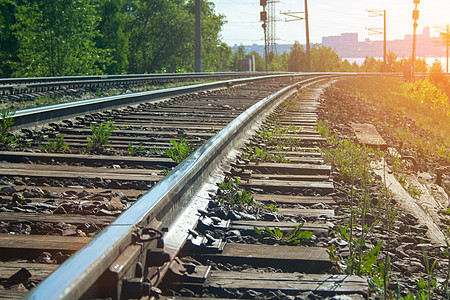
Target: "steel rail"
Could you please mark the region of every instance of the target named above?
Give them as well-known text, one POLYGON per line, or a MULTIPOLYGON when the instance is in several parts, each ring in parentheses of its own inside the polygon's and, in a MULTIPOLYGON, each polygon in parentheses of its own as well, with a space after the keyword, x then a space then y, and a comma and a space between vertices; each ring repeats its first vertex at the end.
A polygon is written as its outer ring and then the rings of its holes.
POLYGON ((53 82, 76 81, 88 81, 108 79, 118 79, 141 78, 160 78, 162 79, 166 77, 182 78, 183 77, 194 77, 201 78, 215 76, 232 76, 241 77, 258 76, 265 75, 276 74, 276 72, 268 73, 270 72, 205 72, 201 73, 172 73, 150 74, 134 74, 112 75, 99 75, 77 76, 69 76, 47 77, 37 77, 15 78, 0 78, 0 85, 13 84, 22 84, 44 82, 53 82))
POLYGON ((79 299, 113 262, 124 248, 131 242, 132 235, 138 226, 145 226, 156 218, 166 226, 174 222, 174 213, 179 211, 197 191, 207 178, 237 141, 242 141, 241 137, 258 120, 260 115, 292 94, 302 85, 321 79, 327 78, 330 76, 321 76, 304 80, 283 89, 265 98, 248 109, 203 145, 172 171, 121 215, 109 226, 99 234, 88 244, 65 262, 54 272, 23 298, 26 299, 79 299))
MULTIPOLYGON (((158 80, 184 80, 207 79, 215 79, 231 77, 241 78, 279 74, 294 74, 286 72, 213 72, 209 73, 175 73, 153 74, 137 74, 115 75, 102 75, 80 76, 50 77, 10 78, 0 78, 0 95, 14 94, 14 91, 30 90, 33 91, 40 91, 45 88, 52 88, 52 90, 73 86, 79 86, 96 84, 111 85, 116 83, 139 82, 158 80)), ((371 73, 378 74, 402 76, 402 73, 371 73)), ((424 72, 417 75, 423 78, 427 76, 424 72)), ((450 73, 444 73, 444 76, 450 77, 450 73)), ((314 73, 304 73, 305 75, 314 73)))
POLYGON ((177 73, 155 74, 112 75, 86 76, 52 77, 20 78, 12 78, 0 79, 0 94, 4 95, 20 93, 26 91, 32 92, 35 91, 42 91, 63 89, 69 87, 75 87, 109 85, 132 83, 140 83, 156 81, 177 81, 200 80, 218 80, 231 77, 238 78, 253 77, 257 76, 270 75, 266 72, 234 72, 229 73, 177 73))
POLYGON ((265 79, 288 77, 299 78, 308 76, 399 76, 398 74, 388 73, 370 73, 322 72, 320 73, 296 73, 286 74, 268 75, 246 78, 227 80, 193 85, 178 87, 142 92, 113 96, 71 102, 20 110, 13 115, 14 123, 10 130, 15 131, 26 128, 36 128, 48 122, 54 122, 78 116, 81 114, 93 113, 128 105, 133 105, 150 101, 155 102, 162 101, 170 97, 185 95, 192 93, 223 88, 243 84, 254 81, 267 80, 265 79))
POLYGON ((271 75, 214 82, 178 87, 136 93, 114 96, 92 99, 78 101, 52 105, 21 110, 16 112, 13 116, 14 120, 14 124, 10 129, 15 130, 25 128, 36 127, 48 122, 52 122, 77 116, 81 114, 98 112, 106 109, 110 109, 122 106, 137 104, 150 101, 157 101, 171 97, 184 95, 202 91, 218 89, 246 83, 254 81, 264 80, 272 78, 292 77, 293 76, 298 77, 304 75, 300 74, 283 75, 271 75))

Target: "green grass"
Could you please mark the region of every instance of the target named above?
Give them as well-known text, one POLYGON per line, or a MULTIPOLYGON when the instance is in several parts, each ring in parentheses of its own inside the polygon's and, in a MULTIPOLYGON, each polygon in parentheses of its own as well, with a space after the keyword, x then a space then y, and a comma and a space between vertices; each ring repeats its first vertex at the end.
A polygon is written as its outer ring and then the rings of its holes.
POLYGON ((172 145, 170 148, 165 150, 166 155, 170 158, 177 163, 180 163, 188 157, 194 150, 192 146, 191 146, 189 142, 187 142, 185 138, 181 138, 179 142, 178 142, 174 140, 169 140, 172 145))
POLYGON ((428 81, 418 81, 414 83, 406 83, 397 78, 354 78, 337 82, 336 87, 343 89, 350 95, 362 99, 372 106, 377 106, 390 111, 398 113, 413 120, 418 127, 428 131, 430 134, 419 133, 406 126, 401 123, 390 124, 383 113, 373 115, 374 122, 379 127, 383 127, 395 131, 395 138, 403 143, 403 148, 411 148, 415 150, 414 156, 433 156, 444 159, 448 163, 450 163, 450 106, 449 101, 445 93, 441 91, 428 81))
POLYGON ((14 123, 13 116, 15 113, 15 111, 3 108, 0 112, 0 119, 1 117, 0 126, 0 147, 3 151, 4 150, 10 149, 13 145, 17 143, 17 141, 14 135, 13 135, 9 132, 11 127, 14 123))
POLYGON ((109 146, 110 142, 109 139, 112 133, 116 127, 111 120, 104 123, 102 122, 97 126, 93 124, 90 125, 92 136, 87 138, 88 144, 86 150, 92 152, 102 152, 105 147, 109 146))

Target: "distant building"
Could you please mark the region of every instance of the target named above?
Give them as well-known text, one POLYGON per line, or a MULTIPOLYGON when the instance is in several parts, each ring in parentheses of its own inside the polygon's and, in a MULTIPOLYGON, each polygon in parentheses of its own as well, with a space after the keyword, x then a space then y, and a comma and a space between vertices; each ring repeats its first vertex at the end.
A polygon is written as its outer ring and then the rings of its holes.
MULTIPOLYGON (((416 34, 416 38, 419 39, 431 39, 430 32, 430 27, 425 27, 422 32, 422 34, 416 34)), ((407 34, 406 36, 405 34, 405 39, 412 40, 413 38, 413 34, 407 34)))
POLYGON ((342 45, 354 45, 358 44, 358 33, 343 33, 342 35, 336 36, 323 37, 322 40, 322 45, 328 47, 334 48, 335 46, 342 45))
MULTIPOLYGON (((325 46, 334 49, 339 56, 343 58, 359 58, 368 56, 371 57, 383 57, 383 40, 378 40, 372 41, 366 38, 365 41, 358 42, 358 33, 343 33, 342 35, 323 37, 321 46, 325 46)), ((430 27, 425 27, 421 34, 416 34, 417 42, 416 53, 417 57, 445 57, 445 46, 439 43, 440 37, 430 37, 430 27)), ((399 57, 407 57, 411 56, 413 34, 407 34, 404 39, 390 40, 387 41, 387 51, 395 53, 399 57)), ((245 47, 247 53, 255 51, 264 58, 264 45, 253 44, 245 47)), ((276 44, 277 53, 289 53, 292 46, 291 44, 276 44)), ((234 45, 233 51, 237 50, 237 45, 234 45)))

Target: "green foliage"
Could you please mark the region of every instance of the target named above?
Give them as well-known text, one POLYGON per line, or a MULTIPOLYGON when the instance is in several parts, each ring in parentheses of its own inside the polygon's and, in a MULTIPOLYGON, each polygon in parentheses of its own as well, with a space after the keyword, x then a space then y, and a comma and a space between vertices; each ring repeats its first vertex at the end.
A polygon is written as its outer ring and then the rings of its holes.
POLYGON ((448 119, 450 116, 450 111, 448 102, 448 98, 445 94, 435 87, 432 83, 427 80, 417 81, 413 83, 406 84, 404 88, 405 96, 411 100, 411 105, 418 110, 427 113, 432 113, 430 114, 438 113, 442 111, 445 113, 441 116, 448 119))
POLYGON ((166 155, 170 158, 177 163, 180 163, 188 157, 193 151, 194 150, 191 145, 187 142, 185 138, 181 138, 179 142, 172 140, 169 142, 173 145, 172 146, 171 148, 165 150, 166 155))
POLYGON ((265 60, 260 54, 255 51, 253 51, 248 54, 248 55, 252 55, 255 56, 255 71, 265 71, 265 60))
POLYGON ((450 243, 448 239, 449 230, 450 230, 448 227, 446 233, 446 238, 445 243, 446 241, 446 247, 442 249, 442 254, 447 260, 448 261, 447 266, 447 271, 446 278, 443 284, 443 291, 444 297, 450 298, 449 281, 450 283, 450 243))
POLYGON ((271 58, 269 66, 269 71, 286 71, 288 68, 288 64, 289 54, 285 52, 284 53, 276 55, 272 58, 271 58))
POLYGON ((277 212, 278 210, 274 204, 269 204, 271 205, 266 206, 266 208, 273 212, 277 212))
POLYGON ((339 82, 336 86, 346 90, 348 97, 357 97, 369 103, 406 116, 414 121, 416 126, 412 127, 402 122, 396 122, 390 125, 386 120, 384 114, 374 115, 374 118, 378 120, 377 128, 393 130, 389 128, 394 128, 395 137, 395 141, 402 144, 404 149, 411 151, 409 155, 414 157, 419 165, 419 169, 427 169, 432 171, 434 163, 438 161, 440 157, 450 163, 450 110, 445 95, 428 82, 417 82, 414 84, 406 84, 402 80, 393 78, 355 78, 339 82), (417 127, 424 129, 431 133, 425 136, 414 128, 417 127), (435 157, 431 161, 429 160, 425 163, 421 162, 420 157, 435 157), (437 99, 432 99, 435 94, 437 99), (432 109, 433 105, 437 108, 432 109))
POLYGON ((299 244, 301 240, 306 239, 310 239, 313 235, 313 233, 309 231, 300 231, 304 224, 305 223, 301 223, 301 224, 292 229, 289 233, 285 234, 277 227, 272 230, 267 226, 265 226, 263 231, 254 226, 254 232, 266 239, 273 239, 277 241, 280 241, 286 244, 293 245, 299 244))
MULTIPOLYGON (((230 68, 231 71, 241 71, 242 69, 242 60, 245 58, 246 54, 245 48, 243 44, 240 44, 237 49, 233 52, 231 59, 231 63, 230 68)), ((264 65, 264 69, 265 71, 265 67, 264 65)))
POLYGON ((351 182, 360 179, 367 175, 367 171, 372 160, 377 158, 379 153, 372 149, 371 148, 363 147, 347 140, 341 141, 336 141, 334 136, 332 136, 327 140, 333 148, 323 149, 324 159, 329 163, 338 168, 342 173, 344 182, 351 182))
POLYGON ((306 71, 306 54, 305 50, 301 44, 297 41, 296 40, 294 44, 291 48, 291 49, 288 62, 288 71, 291 72, 297 72, 306 71))
POLYGON ((369 226, 366 223, 363 227, 363 230, 359 238, 354 238, 352 231, 352 227, 348 226, 337 226, 337 232, 339 237, 351 245, 349 255, 346 261, 342 261, 337 255, 333 247, 327 249, 332 261, 338 261, 341 267, 343 267, 346 274, 367 275, 373 275, 380 270, 377 267, 377 262, 383 242, 380 242, 372 248, 365 251, 366 247, 366 237, 369 231, 379 223, 378 221, 369 226))
POLYGON ((255 161, 260 161, 277 162, 281 163, 282 162, 288 162, 290 161, 285 158, 285 154, 283 153, 274 154, 266 152, 265 149, 262 149, 258 147, 253 147, 249 146, 247 149, 248 155, 243 155, 242 158, 255 161))
POLYGON ((101 122, 97 127, 93 124, 90 125, 92 136, 87 138, 88 143, 87 150, 94 151, 102 151, 104 147, 108 146, 110 142, 109 143, 109 139, 112 133, 116 127, 117 126, 113 125, 112 121, 108 121, 105 123, 101 122))
POLYGON ((26 1, 21 5, 17 6, 15 34, 20 44, 19 56, 20 62, 15 67, 15 76, 52 76, 97 74, 101 73, 102 66, 109 63, 108 51, 99 49, 95 46, 94 39, 100 34, 96 28, 99 20, 96 10, 96 0, 38 0, 36 1, 26 1))
POLYGON ((395 174, 395 175, 399 182, 402 186, 413 198, 418 200, 422 196, 423 192, 419 187, 412 183, 408 182, 404 176, 400 174, 395 174))
POLYGON ((131 155, 135 155, 139 153, 145 152, 145 148, 143 147, 141 143, 137 146, 133 146, 132 143, 129 143, 127 149, 128 154, 131 155))
MULTIPOLYGON (((152 1, 136 0, 129 3, 127 26, 129 38, 130 53, 129 58, 129 73, 150 73, 159 71, 168 72, 177 72, 177 70, 194 71, 194 40, 195 30, 194 21, 195 17, 194 10, 194 0, 158 0, 152 1)), ((224 15, 214 14, 214 4, 208 1, 202 1, 201 5, 202 15, 202 70, 213 70, 219 68, 231 53, 230 49, 220 41, 219 33, 224 23, 224 15)))
POLYGON ((239 183, 241 178, 237 177, 233 179, 235 180, 226 178, 226 180, 219 184, 219 186, 217 194, 222 202, 232 205, 244 206, 245 205, 254 205, 253 194, 248 192, 245 190, 240 188, 239 183))
POLYGON ((6 109, 2 109, 0 113, 1 122, 0 125, 0 147, 3 151, 4 150, 11 148, 11 146, 17 142, 17 141, 14 136, 9 131, 10 128, 14 123, 13 117, 12 117, 15 113, 15 111, 11 111, 6 109))
POLYGON ((16 38, 13 34, 13 26, 16 22, 15 13, 15 2, 12 0, 0 0, 0 66, 0 78, 4 78, 11 77, 13 71, 11 66, 18 61, 17 55, 19 46, 18 42, 16 38))
MULTIPOLYGON (((376 59, 373 57, 366 57, 362 65, 360 66, 359 71, 364 72, 404 72, 404 74, 408 74, 410 72, 411 64, 411 58, 398 58, 398 55, 391 51, 389 51, 386 58, 386 70, 384 70, 384 61, 381 59, 376 59)), ((415 72, 427 72, 427 64, 425 59, 420 58, 416 58, 415 63, 415 72)))
POLYGON ((244 204, 252 204, 253 202, 253 197, 252 193, 249 193, 245 190, 241 190, 243 191, 236 191, 236 192, 234 196, 234 202, 232 203, 241 205, 244 204))
MULTIPOLYGON (((358 65, 352 65, 347 61, 341 59, 334 49, 324 46, 320 46, 316 44, 311 46, 311 68, 313 72, 326 72, 349 71, 358 71, 358 65)), ((291 72, 303 72, 307 71, 306 56, 306 50, 297 40, 292 47, 291 47, 287 64, 287 70, 291 72)))
POLYGON ((327 122, 322 121, 318 121, 316 125, 315 124, 314 129, 318 131, 322 138, 327 138, 329 137, 329 133, 331 128, 331 125, 327 122))
POLYGON ((335 50, 329 47, 321 46, 316 44, 311 47, 311 67, 313 72, 332 72, 341 71, 342 69, 341 64, 342 66, 342 60, 338 55, 335 50))
POLYGON ((111 54, 111 63, 107 66, 105 70, 107 74, 120 74, 126 72, 128 65, 128 61, 127 57, 129 53, 128 40, 125 30, 126 15, 124 11, 126 0, 104 0, 99 2, 98 13, 100 20, 98 24, 99 35, 95 38, 96 46, 100 49, 109 49, 111 54))
POLYGON ((55 152, 60 152, 62 153, 66 151, 68 147, 68 143, 67 145, 64 140, 64 135, 62 135, 60 136, 55 138, 47 144, 43 145, 40 146, 41 151, 44 152, 52 153, 55 152))
POLYGON ((441 90, 445 92, 450 99, 450 82, 446 77, 444 73, 444 69, 441 62, 440 61, 436 59, 430 67, 429 70, 429 81, 441 90))

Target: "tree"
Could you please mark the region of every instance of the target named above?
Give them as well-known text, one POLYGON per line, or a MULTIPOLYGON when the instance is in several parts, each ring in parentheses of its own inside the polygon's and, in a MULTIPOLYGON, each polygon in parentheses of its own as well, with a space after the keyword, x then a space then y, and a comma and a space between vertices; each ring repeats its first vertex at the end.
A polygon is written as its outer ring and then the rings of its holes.
POLYGON ((96 28, 99 20, 97 14, 94 0, 24 0, 23 4, 18 6, 16 15, 17 23, 14 27, 16 36, 20 44, 19 53, 20 62, 15 65, 14 76, 59 76, 97 74, 102 73, 102 69, 109 64, 108 51, 99 49, 95 45, 94 40, 99 34, 96 28))
POLYGON ((372 57, 365 57, 365 59, 362 65, 361 66, 361 71, 364 72, 378 72, 382 67, 382 63, 378 60, 372 57))
POLYGON ((245 58, 246 52, 245 48, 243 44, 240 44, 237 49, 233 52, 231 59, 231 63, 230 67, 231 71, 238 71, 242 70, 242 60, 245 58))
POLYGON ((265 71, 265 60, 258 52, 254 51, 253 51, 249 53, 249 55, 253 55, 255 58, 255 71, 265 71))
POLYGON ((273 56, 270 63, 269 68, 270 71, 286 71, 288 68, 289 54, 288 54, 285 52, 281 53, 283 54, 278 54, 273 56))
POLYGON ((398 61, 398 55, 391 51, 389 51, 386 58, 387 72, 402 72, 403 68, 401 64, 402 63, 398 61))
POLYGON ((439 60, 436 59, 430 67, 429 70, 429 79, 431 83, 432 83, 438 88, 446 93, 449 99, 450 99, 450 82, 445 76, 444 72, 444 68, 439 60))
POLYGON ((306 53, 302 45, 297 41, 295 41, 293 46, 290 48, 290 52, 288 60, 288 71, 291 72, 302 72, 306 71, 306 53))
POLYGON ((341 64, 339 70, 339 71, 344 72, 357 72, 359 71, 359 67, 357 63, 355 61, 352 65, 347 59, 344 59, 341 64))
POLYGON ((202 56, 208 58, 203 66, 203 71, 208 72, 220 72, 229 71, 229 67, 232 55, 232 50, 230 46, 223 42, 221 42, 219 46, 216 46, 212 53, 203 53, 202 56))
MULTIPOLYGON (((214 10, 215 6, 212 2, 204 0, 201 3, 201 19, 202 55, 202 69, 205 71, 215 71, 223 68, 227 63, 229 59, 226 56, 231 54, 231 48, 221 41, 220 31, 225 23, 225 16, 221 14, 216 14, 214 10)), ((188 8, 194 20, 194 0, 190 0, 188 3, 188 8)), ((192 56, 192 63, 194 60, 194 56, 192 56)))
POLYGON ((98 27, 100 34, 95 38, 96 46, 101 49, 108 49, 111 53, 111 64, 106 67, 106 73, 111 74, 118 74, 123 73, 127 70, 128 64, 128 39, 124 31, 126 19, 124 12, 125 6, 125 0, 102 0, 98 9, 98 13, 100 20, 98 27))
MULTIPOLYGON (((130 53, 128 58, 129 62, 129 71, 133 73, 190 71, 194 71, 194 40, 195 32, 194 27, 195 15, 194 10, 195 6, 193 0, 155 0, 151 1, 139 0, 128 0, 127 11, 127 25, 129 37, 130 53)), ((230 50, 220 39, 220 30, 225 22, 224 16, 215 14, 213 3, 203 0, 201 5, 202 23, 202 69, 212 71, 223 68, 228 61, 230 50)))
POLYGON ((13 63, 18 61, 17 53, 18 51, 18 42, 13 33, 12 25, 16 22, 15 18, 15 14, 16 6, 14 2, 9 0, 0 0, 0 66, 0 77, 10 77, 13 71, 12 68, 13 63))
POLYGON ((329 47, 321 46, 316 44, 311 47, 311 63, 313 72, 334 72, 339 71, 341 63, 341 58, 337 54, 335 50, 329 47))
MULTIPOLYGON (((188 36, 188 29, 190 22, 188 15, 183 8, 185 2, 181 0, 157 0, 153 1, 137 0, 129 0, 127 8, 127 27, 129 38, 130 52, 128 57, 130 73, 150 73, 167 70, 169 58, 176 54, 177 50, 186 43, 186 36, 188 36)), ((180 63, 185 58, 182 56, 177 59, 180 63)), ((171 63, 176 65, 176 61, 171 63)))

